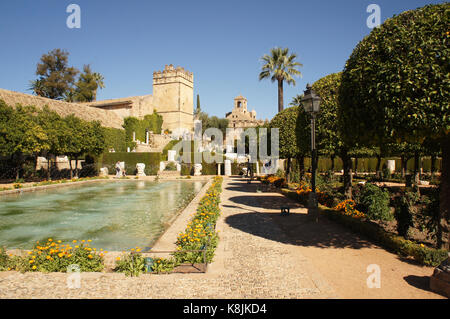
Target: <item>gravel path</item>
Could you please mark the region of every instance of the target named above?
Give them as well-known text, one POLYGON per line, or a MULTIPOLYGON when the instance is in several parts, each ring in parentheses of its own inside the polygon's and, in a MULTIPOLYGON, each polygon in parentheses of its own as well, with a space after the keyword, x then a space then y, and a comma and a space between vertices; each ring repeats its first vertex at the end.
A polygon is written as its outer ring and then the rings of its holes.
POLYGON ((220 240, 214 262, 210 265, 206 274, 193 274, 143 275, 133 278, 114 273, 81 273, 81 289, 71 289, 67 288, 67 274, 56 274, 0 272, 0 298, 176 298, 180 299, 199 298, 350 298, 432 298, 440 296, 416 287, 403 279, 404 274, 415 276, 432 274, 432 268, 420 267, 401 261, 397 257, 329 222, 321 221, 317 225, 305 219, 306 209, 277 193, 259 192, 262 187, 258 181, 249 185, 243 178, 224 178, 222 197, 222 215, 217 224, 220 240), (382 289, 367 289, 365 266, 377 262, 384 271, 386 259, 393 268, 388 277, 382 277, 382 289), (290 205, 292 216, 279 217, 279 206, 290 205), (340 248, 338 244, 344 240, 357 243, 361 246, 340 248), (392 293, 386 292, 393 287, 401 287, 392 293), (330 238, 316 237, 321 232, 330 238))

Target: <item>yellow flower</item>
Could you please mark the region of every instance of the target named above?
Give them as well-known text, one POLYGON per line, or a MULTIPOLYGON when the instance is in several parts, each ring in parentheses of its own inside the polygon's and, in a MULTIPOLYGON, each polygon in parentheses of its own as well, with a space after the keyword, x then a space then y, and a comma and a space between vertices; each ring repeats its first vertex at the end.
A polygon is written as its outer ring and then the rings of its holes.
POLYGON ((28 255, 31 255, 33 253, 30 251, 29 250, 28 255))
POLYGON ((62 241, 60 240, 56 241, 59 243, 62 243, 62 241))
POLYGON ((52 238, 49 238, 48 241, 51 242, 52 242, 52 238))
POLYGON ((76 247, 75 245, 75 248, 79 248, 78 244, 76 247))
POLYGON ((421 247, 425 247, 425 245, 424 244, 420 244, 421 247))
POLYGON ((88 240, 88 242, 92 242, 92 240, 88 240))
POLYGON ((119 257, 117 257, 116 260, 119 261, 122 259, 119 257))
POLYGON ((89 254, 88 257, 90 259, 94 258, 93 257, 93 256, 89 254))
POLYGON ((30 264, 34 263, 34 260, 30 260, 29 262, 30 264))
POLYGON ((34 270, 37 268, 35 265, 31 268, 34 270))

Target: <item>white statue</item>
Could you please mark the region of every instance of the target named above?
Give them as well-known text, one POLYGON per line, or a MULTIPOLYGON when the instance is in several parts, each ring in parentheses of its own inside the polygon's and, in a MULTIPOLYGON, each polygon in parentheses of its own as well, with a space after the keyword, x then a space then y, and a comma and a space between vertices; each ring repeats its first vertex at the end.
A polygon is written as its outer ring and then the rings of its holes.
POLYGON ((137 163, 136 166, 137 172, 136 176, 146 176, 145 171, 145 164, 143 163, 137 163))
POLYGON ((202 172, 202 164, 194 164, 194 176, 198 176, 202 175, 201 170, 202 172))

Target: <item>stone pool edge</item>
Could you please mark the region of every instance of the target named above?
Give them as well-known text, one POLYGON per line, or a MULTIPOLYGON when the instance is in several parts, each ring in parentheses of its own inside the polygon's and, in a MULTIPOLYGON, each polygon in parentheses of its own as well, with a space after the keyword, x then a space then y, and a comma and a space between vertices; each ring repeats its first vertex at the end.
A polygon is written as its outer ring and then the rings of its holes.
POLYGON ((186 228, 189 221, 190 221, 197 210, 198 205, 200 201, 204 196, 206 192, 211 185, 213 180, 212 178, 208 178, 206 183, 187 206, 180 212, 174 216, 173 215, 172 219, 167 223, 171 225, 164 231, 151 248, 151 250, 156 251, 176 251, 177 246, 176 244, 177 238, 179 233, 184 232, 186 228))

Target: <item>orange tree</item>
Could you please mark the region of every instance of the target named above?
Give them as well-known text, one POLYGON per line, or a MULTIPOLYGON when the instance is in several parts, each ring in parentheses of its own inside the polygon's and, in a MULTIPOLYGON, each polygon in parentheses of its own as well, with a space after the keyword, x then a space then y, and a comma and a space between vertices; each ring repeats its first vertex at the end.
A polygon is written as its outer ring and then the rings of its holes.
POLYGON ((310 142, 308 130, 308 116, 301 106, 293 106, 280 112, 273 118, 269 124, 269 128, 279 128, 279 154, 280 158, 287 159, 286 174, 286 181, 290 183, 291 159, 296 157, 301 166, 305 157, 310 151, 310 142))
POLYGON ((450 122, 449 105, 450 65, 449 61, 450 53, 448 21, 450 17, 450 2, 437 5, 430 5, 414 10, 405 12, 386 21, 358 44, 346 64, 343 74, 339 97, 340 101, 338 111, 339 124, 342 136, 347 144, 360 143, 368 146, 385 144, 392 141, 396 142, 423 143, 426 138, 438 140, 442 148, 442 170, 440 204, 440 219, 438 235, 438 245, 449 250, 450 184, 450 122))

